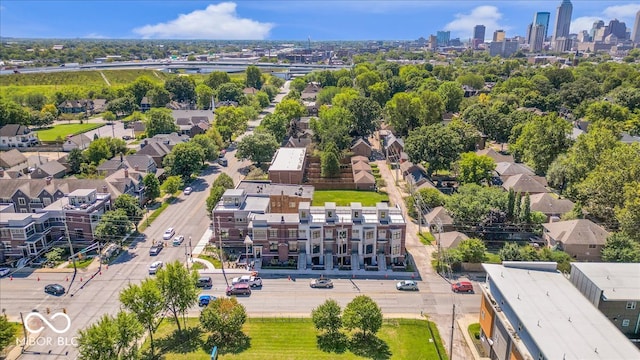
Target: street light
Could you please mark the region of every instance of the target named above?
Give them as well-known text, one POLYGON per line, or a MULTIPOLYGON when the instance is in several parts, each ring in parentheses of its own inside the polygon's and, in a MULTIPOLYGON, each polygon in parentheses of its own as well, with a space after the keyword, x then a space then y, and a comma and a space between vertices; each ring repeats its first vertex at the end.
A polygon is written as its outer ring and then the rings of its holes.
POLYGON ((249 270, 249 247, 252 246, 253 242, 249 236, 250 235, 247 235, 244 240, 244 242, 246 249, 246 262, 247 270, 249 270))

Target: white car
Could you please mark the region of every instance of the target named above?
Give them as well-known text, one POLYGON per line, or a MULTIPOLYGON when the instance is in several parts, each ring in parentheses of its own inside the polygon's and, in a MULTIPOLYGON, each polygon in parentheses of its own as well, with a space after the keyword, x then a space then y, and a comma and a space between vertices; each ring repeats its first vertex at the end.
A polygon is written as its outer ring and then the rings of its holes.
POLYGON ((175 229, 173 228, 168 228, 163 235, 163 240, 168 240, 172 238, 175 233, 175 229))
POLYGON ((182 235, 177 235, 173 240, 173 246, 177 246, 181 245, 184 240, 184 236, 182 235))
POLYGON ((190 195, 192 193, 193 189, 190 187, 186 187, 184 190, 184 194, 186 195, 190 195))
POLYGON ((249 285, 251 287, 261 287, 262 285, 262 279, 259 277, 247 275, 243 275, 245 276, 237 277, 232 279, 232 285, 235 285, 241 283, 245 283, 249 285))
POLYGON ((161 261, 154 261, 149 267, 149 274, 152 275, 156 274, 158 270, 162 268, 163 266, 163 262, 161 261))

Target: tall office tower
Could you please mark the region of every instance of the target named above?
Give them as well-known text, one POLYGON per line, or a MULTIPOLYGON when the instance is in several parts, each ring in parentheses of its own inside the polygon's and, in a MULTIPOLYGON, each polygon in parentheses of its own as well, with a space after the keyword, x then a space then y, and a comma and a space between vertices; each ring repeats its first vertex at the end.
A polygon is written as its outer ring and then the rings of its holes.
POLYGON ((592 41, 603 41, 601 37, 605 34, 601 33, 599 37, 598 30, 605 28, 604 21, 600 20, 595 22, 594 22, 590 31, 589 32, 590 38, 591 36, 592 41))
POLYGON ((570 27, 572 12, 573 7, 570 0, 563 0, 561 4, 557 9, 557 13, 554 32, 553 39, 554 46, 554 50, 559 51, 565 51, 570 49, 564 47, 571 43, 570 41, 562 41, 558 42, 559 38, 567 39, 569 35, 570 31, 570 27))
POLYGON ((545 39, 544 34, 544 26, 542 25, 537 24, 532 28, 530 40, 530 51, 533 52, 538 52, 542 50, 543 49, 544 39, 545 39))
POLYGON ((615 35, 614 36, 620 40, 625 40, 626 38, 626 24, 623 22, 621 22, 616 19, 610 21, 606 31, 605 33, 605 37, 611 34, 615 35))
POLYGON ((632 34, 631 36, 631 40, 635 43, 640 43, 640 10, 639 10, 636 15, 635 21, 632 34))
POLYGON ((477 49, 479 44, 480 44, 484 43, 485 39, 485 35, 486 29, 484 25, 476 25, 474 28, 473 40, 472 41, 474 50, 475 49, 477 49))
POLYGON ((527 27, 525 38, 525 41, 527 44, 531 44, 531 38, 533 30, 534 23, 530 23, 527 27))
POLYGON ((501 42, 505 40, 506 35, 505 31, 500 29, 501 30, 498 30, 494 31, 493 38, 493 42, 501 42))
POLYGON ((437 31, 436 38, 437 36, 437 44, 440 46, 446 46, 449 44, 450 38, 450 31, 437 31))
POLYGON ((537 12, 534 17, 532 28, 532 30, 535 25, 542 25, 544 28, 544 36, 545 40, 548 35, 548 31, 550 18, 550 13, 548 12, 537 12))

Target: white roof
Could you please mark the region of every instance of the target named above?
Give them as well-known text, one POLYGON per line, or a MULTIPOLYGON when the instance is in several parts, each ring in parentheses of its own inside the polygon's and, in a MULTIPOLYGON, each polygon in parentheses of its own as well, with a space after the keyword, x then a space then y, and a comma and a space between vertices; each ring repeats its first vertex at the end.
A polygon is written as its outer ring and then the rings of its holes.
POLYGON ((306 148, 280 148, 276 153, 269 169, 269 171, 291 171, 302 170, 306 153, 306 148))
POLYGON ((603 296, 605 300, 640 300, 640 263, 585 263, 575 262, 570 265, 576 268, 582 273, 601 290, 603 291, 603 296))
MULTIPOLYGON (((562 359, 566 360, 613 359, 640 359, 640 351, 596 308, 560 272, 541 269, 547 263, 505 262, 501 265, 493 264, 482 264, 489 277, 488 286, 497 288, 504 298, 503 312, 506 307, 511 308, 513 315, 509 321, 519 321, 523 332, 528 333, 532 340, 542 353, 545 359, 562 359), (539 270, 524 268, 529 264, 537 266, 539 270)), ((518 329, 518 324, 512 324, 514 330, 518 329)), ((531 354, 537 358, 537 354, 531 354)))

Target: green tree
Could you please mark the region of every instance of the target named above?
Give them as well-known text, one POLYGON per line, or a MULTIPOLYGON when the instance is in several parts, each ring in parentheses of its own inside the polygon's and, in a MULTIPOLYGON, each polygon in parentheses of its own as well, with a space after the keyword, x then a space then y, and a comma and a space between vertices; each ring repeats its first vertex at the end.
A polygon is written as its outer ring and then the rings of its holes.
POLYGON ((445 109, 448 112, 458 112, 460 104, 464 96, 464 91, 461 86, 460 83, 452 81, 444 81, 438 88, 437 92, 444 101, 445 109))
POLYGON ((212 218, 212 212, 213 210, 220 200, 226 189, 225 188, 221 186, 215 186, 214 184, 211 188, 210 193, 206 200, 206 211, 208 216, 212 218))
POLYGON ((456 82, 460 84, 469 86, 477 90, 481 90, 484 86, 485 85, 485 81, 482 75, 470 73, 465 73, 467 74, 460 75, 456 80, 456 82))
POLYGON ((132 312, 138 321, 148 332, 150 340, 150 347, 151 357, 155 356, 154 334, 163 319, 162 313, 166 308, 166 304, 161 292, 155 279, 145 279, 139 284, 129 284, 125 289, 121 291, 119 298, 124 308, 132 312))
POLYGON ((536 117, 532 120, 522 125, 518 125, 513 131, 514 136, 510 144, 510 149, 516 157, 521 159, 532 167, 537 174, 544 174, 558 155, 565 152, 571 144, 569 136, 571 129, 571 124, 563 119, 555 115, 549 115, 542 117, 536 117))
POLYGON ((483 241, 479 239, 475 238, 471 238, 462 241, 456 248, 456 250, 461 256, 462 262, 477 263, 483 262, 485 257, 486 247, 483 241))
POLYGON ((288 121, 299 118, 306 114, 306 110, 304 106, 298 101, 293 99, 285 99, 276 105, 274 113, 277 114, 282 114, 288 121))
POLYGON ((114 99, 107 103, 106 108, 107 111, 110 111, 116 114, 116 116, 125 116, 130 114, 139 109, 139 104, 131 93, 125 93, 124 96, 114 99))
POLYGON ((146 96, 148 92, 156 86, 154 82, 150 78, 146 76, 142 76, 137 78, 134 82, 127 86, 127 90, 132 93, 135 99, 136 104, 140 104, 142 98, 146 96))
POLYGON ((446 198, 444 194, 438 190, 433 188, 422 188, 424 189, 419 189, 417 193, 419 194, 421 203, 432 209, 439 206, 444 206, 446 198))
POLYGON ((67 157, 67 161, 71 171, 73 174, 77 174, 80 172, 81 166, 85 161, 85 160, 84 156, 81 150, 77 148, 73 148, 69 153, 67 157))
POLYGON ((106 111, 102 113, 102 118, 107 121, 112 121, 116 120, 116 117, 114 113, 110 111, 106 111))
POLYGON ((61 248, 53 248, 44 255, 45 259, 50 263, 54 264, 59 262, 62 260, 62 256, 64 252, 65 251, 61 248))
MULTIPOLYGON (((179 315, 185 316, 187 310, 197 304, 197 300, 199 291, 196 285, 198 280, 198 275, 197 271, 189 272, 179 261, 175 261, 168 264, 157 272, 156 277, 157 285, 164 299, 167 308, 173 316, 180 333, 181 327, 179 319, 179 315)), ((184 325, 186 329, 186 319, 184 325)))
POLYGON ((602 251, 602 260, 605 262, 613 262, 636 263, 640 262, 640 244, 632 239, 624 233, 618 232, 609 236, 602 251))
POLYGON ((410 132, 405 142, 405 151, 413 162, 424 162, 428 163, 427 173, 431 174, 440 170, 446 170, 458 157, 462 147, 456 133, 450 129, 439 124, 424 126, 410 132))
POLYGON ((171 110, 164 108, 153 108, 146 113, 147 119, 145 123, 147 137, 152 137, 158 134, 168 134, 178 131, 178 127, 172 115, 171 110))
POLYGON ((205 153, 201 146, 193 142, 177 143, 163 161, 164 166, 169 175, 177 175, 185 179, 197 172, 204 163, 205 159, 205 153))
POLYGON ((109 140, 106 138, 99 138, 99 139, 92 141, 87 148, 84 153, 85 157, 87 161, 96 165, 100 164, 104 160, 111 159, 115 155, 109 145, 109 140))
POLYGON ((198 109, 202 109, 207 110, 211 108, 211 105, 214 94, 214 92, 211 88, 204 84, 198 84, 195 89, 197 99, 197 103, 198 109))
POLYGON ((86 360, 113 360, 136 359, 139 355, 139 351, 137 343, 141 339, 144 329, 136 317, 131 313, 124 311, 119 311, 115 317, 107 314, 102 316, 98 321, 87 328, 79 331, 78 343, 79 355, 79 359, 86 360))
POLYGON ((182 180, 180 176, 170 176, 162 183, 161 188, 161 190, 166 194, 172 195, 178 191, 181 184, 182 184, 182 180))
POLYGON ((262 78, 262 74, 259 68, 253 65, 249 65, 246 70, 246 78, 245 83, 246 87, 252 87, 258 90, 262 89, 263 82, 262 78))
POLYGON ((216 109, 215 126, 222 137, 223 141, 231 141, 233 135, 242 133, 247 127, 248 118, 244 112, 239 108, 228 106, 227 106, 216 109))
POLYGON ((203 328, 212 333, 211 337, 214 343, 224 346, 231 343, 242 334, 242 328, 247 318, 245 307, 238 302, 236 298, 218 298, 209 304, 202 312, 200 316, 200 322, 203 328))
POLYGON ((148 91, 147 96, 150 103, 151 107, 158 108, 162 108, 166 106, 171 100, 171 94, 164 87, 156 86, 148 91))
POLYGON ((460 160, 457 161, 455 166, 458 172, 458 180, 462 183, 473 183, 480 184, 484 181, 488 183, 492 177, 492 173, 495 169, 496 165, 493 159, 484 155, 478 155, 473 152, 460 154, 460 160))
POLYGON ((106 211, 101 217, 94 231, 95 237, 103 243, 111 241, 118 241, 128 234, 132 226, 132 223, 127 216, 127 214, 124 209, 115 209, 117 210, 106 211))
POLYGON ((515 191, 511 187, 508 192, 508 198, 507 202, 506 215, 508 220, 513 220, 514 211, 516 198, 515 195, 515 191))
POLYGON ((616 217, 620 225, 620 230, 636 241, 640 241, 640 182, 636 181, 625 185, 624 192, 624 206, 616 209, 616 217))
POLYGON ((172 95, 172 99, 179 102, 190 102, 195 103, 196 101, 195 80, 190 76, 175 76, 168 79, 165 83, 165 89, 172 95))
POLYGON ((16 329, 12 323, 8 321, 6 314, 2 314, 0 317, 0 349, 3 349, 9 345, 14 342, 16 335, 16 329))
POLYGON ((381 108, 385 106, 386 102, 390 99, 391 95, 390 94, 390 89, 388 83, 385 81, 381 81, 369 86, 370 98, 377 102, 381 108))
POLYGON ((294 78, 290 83, 290 88, 297 91, 301 93, 306 87, 307 86, 307 82, 302 78, 294 78))
POLYGON ((329 87, 324 87, 317 93, 316 98, 316 105, 320 106, 323 105, 327 105, 332 104, 333 98, 341 91, 339 87, 333 86, 327 86, 329 87))
POLYGON ((492 210, 496 209, 502 211, 506 210, 507 200, 507 193, 498 188, 492 187, 485 187, 475 184, 466 184, 459 187, 458 192, 446 198, 445 206, 449 213, 453 218, 456 224, 472 225, 481 223, 489 214, 492 210))
POLYGON ((475 151, 477 145, 481 139, 481 135, 477 128, 473 125, 464 121, 456 116, 447 126, 449 128, 454 131, 459 135, 462 146, 464 151, 475 151))
POLYGON ((269 107, 271 101, 269 96, 267 92, 266 92, 262 90, 255 94, 255 97, 258 101, 262 109, 269 107))
POLYGON ((379 74, 375 71, 366 71, 356 76, 355 81, 356 86, 361 89, 362 93, 367 97, 371 95, 369 87, 373 85, 380 82, 382 80, 379 74))
POLYGON ((334 143, 328 143, 322 153, 321 158, 321 176, 329 178, 335 178, 340 176, 340 170, 339 151, 334 143))
POLYGON ((504 244, 502 248, 499 250, 498 254, 502 262, 503 261, 522 261, 524 260, 521 254, 520 247, 517 243, 513 242, 509 242, 504 244))
POLYGON ((253 134, 246 136, 238 143, 237 148, 236 157, 240 159, 248 159, 260 166, 264 162, 269 162, 272 158, 279 146, 279 143, 271 133, 258 132, 253 134))
POLYGON ((412 130, 420 125, 423 111, 422 100, 414 93, 399 92, 395 94, 391 100, 386 103, 384 110, 387 122, 392 126, 398 135, 406 135, 411 130, 412 130))
POLYGON ((210 73, 207 77, 204 82, 207 86, 214 90, 218 89, 222 84, 229 83, 231 82, 231 80, 228 73, 227 72, 219 71, 215 71, 210 73))
POLYGON ((156 198, 160 196, 160 184, 155 174, 149 173, 143 179, 144 188, 144 192, 145 198, 149 201, 154 202, 156 198))
POLYGON ((140 220, 143 212, 139 205, 139 202, 137 198, 131 195, 127 194, 122 194, 115 199, 114 204, 114 209, 120 209, 124 210, 129 220, 133 222, 140 220))
POLYGON ((365 295, 358 295, 351 302, 347 304, 343 312, 342 320, 344 327, 348 330, 358 329, 365 337, 369 334, 375 334, 381 328, 383 318, 381 310, 375 302, 369 297, 365 295))
POLYGON ((318 119, 313 117, 310 122, 310 128, 314 131, 314 135, 319 141, 321 150, 325 148, 327 144, 333 143, 340 151, 348 148, 351 142, 351 138, 348 133, 354 118, 350 111, 344 108, 336 106, 331 107, 321 107, 318 119))
POLYGON ((328 298, 324 303, 313 309, 311 314, 312 320, 316 329, 330 333, 337 333, 342 326, 341 312, 342 311, 337 301, 328 298))
POLYGON ((263 117, 258 128, 263 130, 273 135, 276 140, 281 140, 285 138, 289 124, 289 120, 281 113, 276 114, 270 113, 263 117))
POLYGON ((11 100, 0 97, 0 126, 3 126, 7 124, 20 124, 27 125, 29 121, 29 112, 23 108, 15 102, 11 100))
POLYGON ((232 101, 240 103, 244 97, 243 90, 242 86, 231 82, 226 82, 228 83, 224 83, 217 87, 217 95, 216 97, 218 101, 232 101))
POLYGON ((523 201, 521 205, 520 217, 520 221, 526 224, 532 223, 531 222, 531 212, 530 201, 530 197, 529 193, 526 193, 524 197, 523 201))
POLYGON ((354 121, 351 127, 351 133, 364 138, 368 138, 378 127, 378 123, 382 114, 382 110, 379 104, 370 98, 360 96, 349 102, 346 107, 351 113, 354 121))

